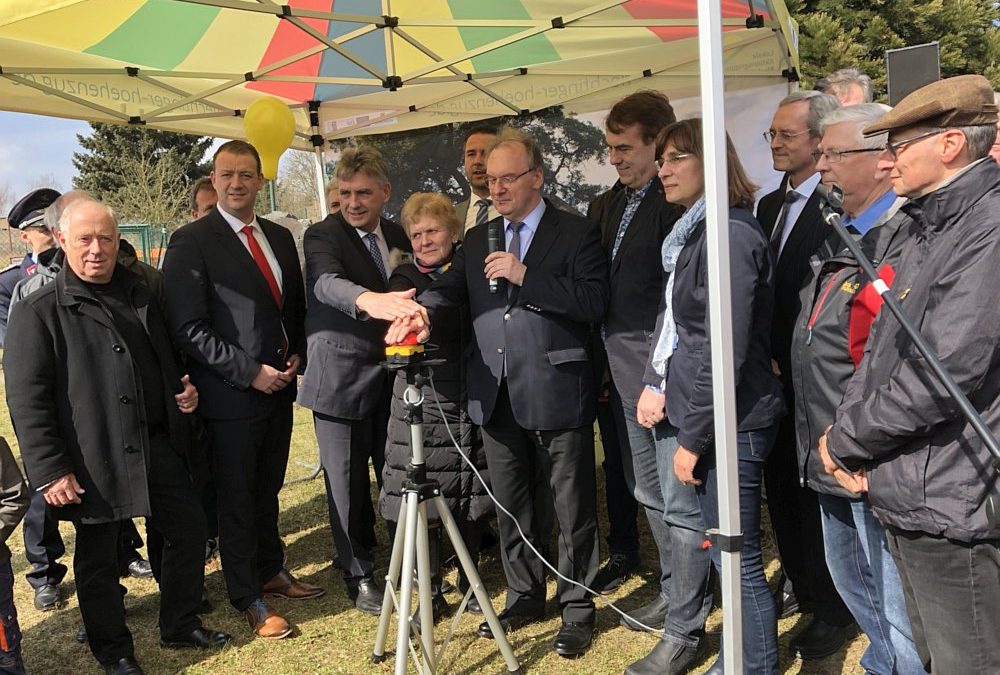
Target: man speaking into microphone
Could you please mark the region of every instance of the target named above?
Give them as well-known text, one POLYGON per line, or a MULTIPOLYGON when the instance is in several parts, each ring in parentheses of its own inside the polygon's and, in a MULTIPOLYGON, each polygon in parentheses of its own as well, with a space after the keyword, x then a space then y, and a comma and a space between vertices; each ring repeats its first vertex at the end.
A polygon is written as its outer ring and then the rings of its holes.
MULTIPOLYGON (((608 300, 607 265, 596 228, 585 219, 557 209, 542 198, 543 162, 536 140, 519 130, 505 129, 487 151, 487 179, 493 203, 502 218, 470 230, 449 271, 419 297, 432 323, 437 314, 468 304, 476 342, 467 356, 468 411, 474 423, 481 425, 493 492, 521 525, 534 548, 542 548, 545 528, 534 506, 536 494, 550 489, 561 533, 559 540, 559 573, 589 587, 599 564, 596 530, 596 498, 593 429, 597 389, 590 362, 590 325, 602 321, 608 300), (489 251, 500 243, 499 235, 491 248, 489 232, 495 224, 502 229, 504 250, 489 251), (502 280, 495 293, 492 284, 502 280)), ((499 619, 507 632, 542 618, 545 606, 545 579, 542 561, 523 543, 513 520, 500 512, 498 522, 507 587, 506 606, 499 619)), ((590 647, 594 629, 594 603, 587 592, 560 579, 557 590, 563 622, 553 646, 561 656, 578 656, 590 647)), ((396 342, 415 329, 424 340, 430 332, 420 316, 395 322, 387 335, 387 342, 396 342)), ((480 637, 493 637, 486 623, 479 626, 480 637)))

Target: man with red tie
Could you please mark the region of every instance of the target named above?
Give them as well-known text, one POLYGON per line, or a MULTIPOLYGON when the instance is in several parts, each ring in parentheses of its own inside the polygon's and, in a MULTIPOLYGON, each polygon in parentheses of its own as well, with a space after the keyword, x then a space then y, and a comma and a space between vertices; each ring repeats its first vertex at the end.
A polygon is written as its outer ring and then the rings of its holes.
POLYGON ((219 533, 223 540, 222 563, 231 604, 245 615, 252 630, 261 638, 280 639, 293 632, 287 621, 264 601, 265 596, 299 599, 318 597, 325 591, 294 578, 285 567, 283 547, 278 530, 278 493, 283 483, 288 458, 297 375, 303 360, 305 299, 299 261, 291 233, 278 225, 254 216, 255 197, 263 185, 259 154, 244 141, 231 141, 220 146, 213 159, 212 183, 218 196, 217 206, 206 216, 174 232, 163 263, 171 328, 180 347, 189 357, 189 374, 201 393, 201 412, 208 432, 212 473, 218 498, 219 533))

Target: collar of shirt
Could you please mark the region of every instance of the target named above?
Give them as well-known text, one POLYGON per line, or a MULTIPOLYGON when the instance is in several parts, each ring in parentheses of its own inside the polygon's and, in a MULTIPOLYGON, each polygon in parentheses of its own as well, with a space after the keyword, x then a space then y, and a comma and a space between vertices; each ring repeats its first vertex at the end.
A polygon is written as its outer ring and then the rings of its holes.
MULTIPOLYGON (((376 234, 380 244, 385 243, 385 238, 382 231, 380 222, 373 231, 372 229, 372 233, 376 234)), ((365 237, 370 233, 360 228, 354 228, 359 237, 367 244, 365 237)))
POLYGON ((246 225, 251 225, 256 232, 262 232, 255 215, 254 216, 250 223, 244 223, 239 218, 234 215, 229 213, 217 204, 217 208, 220 214, 227 223, 233 229, 235 233, 239 234, 246 225))
MULTIPOLYGON (((471 193, 465 219, 464 230, 466 232, 475 226, 479 208, 477 203, 481 198, 473 193, 471 193)), ((487 222, 496 218, 500 215, 495 208, 491 202, 487 212, 487 222)))
POLYGON ((654 180, 659 180, 658 176, 654 175, 645 185, 638 189, 634 189, 626 186, 624 189, 627 202, 628 201, 641 201, 648 191, 654 180))
MULTIPOLYGON (((519 258, 522 262, 528 250, 531 241, 546 208, 545 198, 541 198, 538 205, 527 214, 523 220, 523 226, 520 231, 520 247, 521 249, 519 258)), ((510 226, 511 221, 504 217, 505 239, 506 244, 505 249, 509 247, 512 234, 512 230, 510 226)))
POLYGON ((802 182, 799 186, 792 188, 790 182, 786 183, 786 193, 794 191, 800 195, 800 199, 796 200, 796 204, 801 203, 804 207, 804 204, 812 195, 819 183, 821 178, 820 174, 816 172, 802 182))
POLYGON ((863 235, 867 233, 883 215, 894 204, 897 197, 891 188, 887 192, 880 197, 855 218, 845 215, 843 222, 844 226, 852 226, 859 234, 863 235))

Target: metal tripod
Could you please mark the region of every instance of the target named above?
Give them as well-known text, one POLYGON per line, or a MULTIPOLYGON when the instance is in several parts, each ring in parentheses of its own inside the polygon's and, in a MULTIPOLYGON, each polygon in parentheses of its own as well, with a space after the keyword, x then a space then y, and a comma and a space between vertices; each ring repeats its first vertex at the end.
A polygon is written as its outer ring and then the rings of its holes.
MULTIPOLYGON (((405 419, 410 428, 411 452, 387 577, 382 608, 371 661, 375 664, 386 660, 385 646, 393 607, 397 608, 398 626, 395 656, 395 675, 406 675, 411 631, 410 613, 415 562, 419 602, 420 631, 414 625, 411 630, 419 638, 420 654, 412 650, 418 673, 431 675, 437 671, 439 655, 435 652, 427 510, 428 503, 433 504, 470 585, 468 594, 474 592, 510 673, 520 675, 522 671, 510 645, 455 521, 436 481, 427 479, 423 449, 423 385, 431 373, 426 363, 388 363, 383 365, 391 370, 405 369, 407 385, 402 398, 405 411, 405 419), (398 604, 394 589, 401 580, 398 604)), ((458 610, 460 615, 467 601, 463 601, 458 610)))

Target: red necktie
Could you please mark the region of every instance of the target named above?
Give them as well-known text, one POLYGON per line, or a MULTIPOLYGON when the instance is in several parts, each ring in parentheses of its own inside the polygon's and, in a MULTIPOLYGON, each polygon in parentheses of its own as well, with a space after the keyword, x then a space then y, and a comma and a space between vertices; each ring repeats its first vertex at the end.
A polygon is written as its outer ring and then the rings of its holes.
POLYGON ((252 226, 247 225, 240 231, 246 235, 251 254, 256 264, 268 285, 279 308, 282 306, 281 295, 281 291, 272 270, 262 249, 255 238, 252 226))

